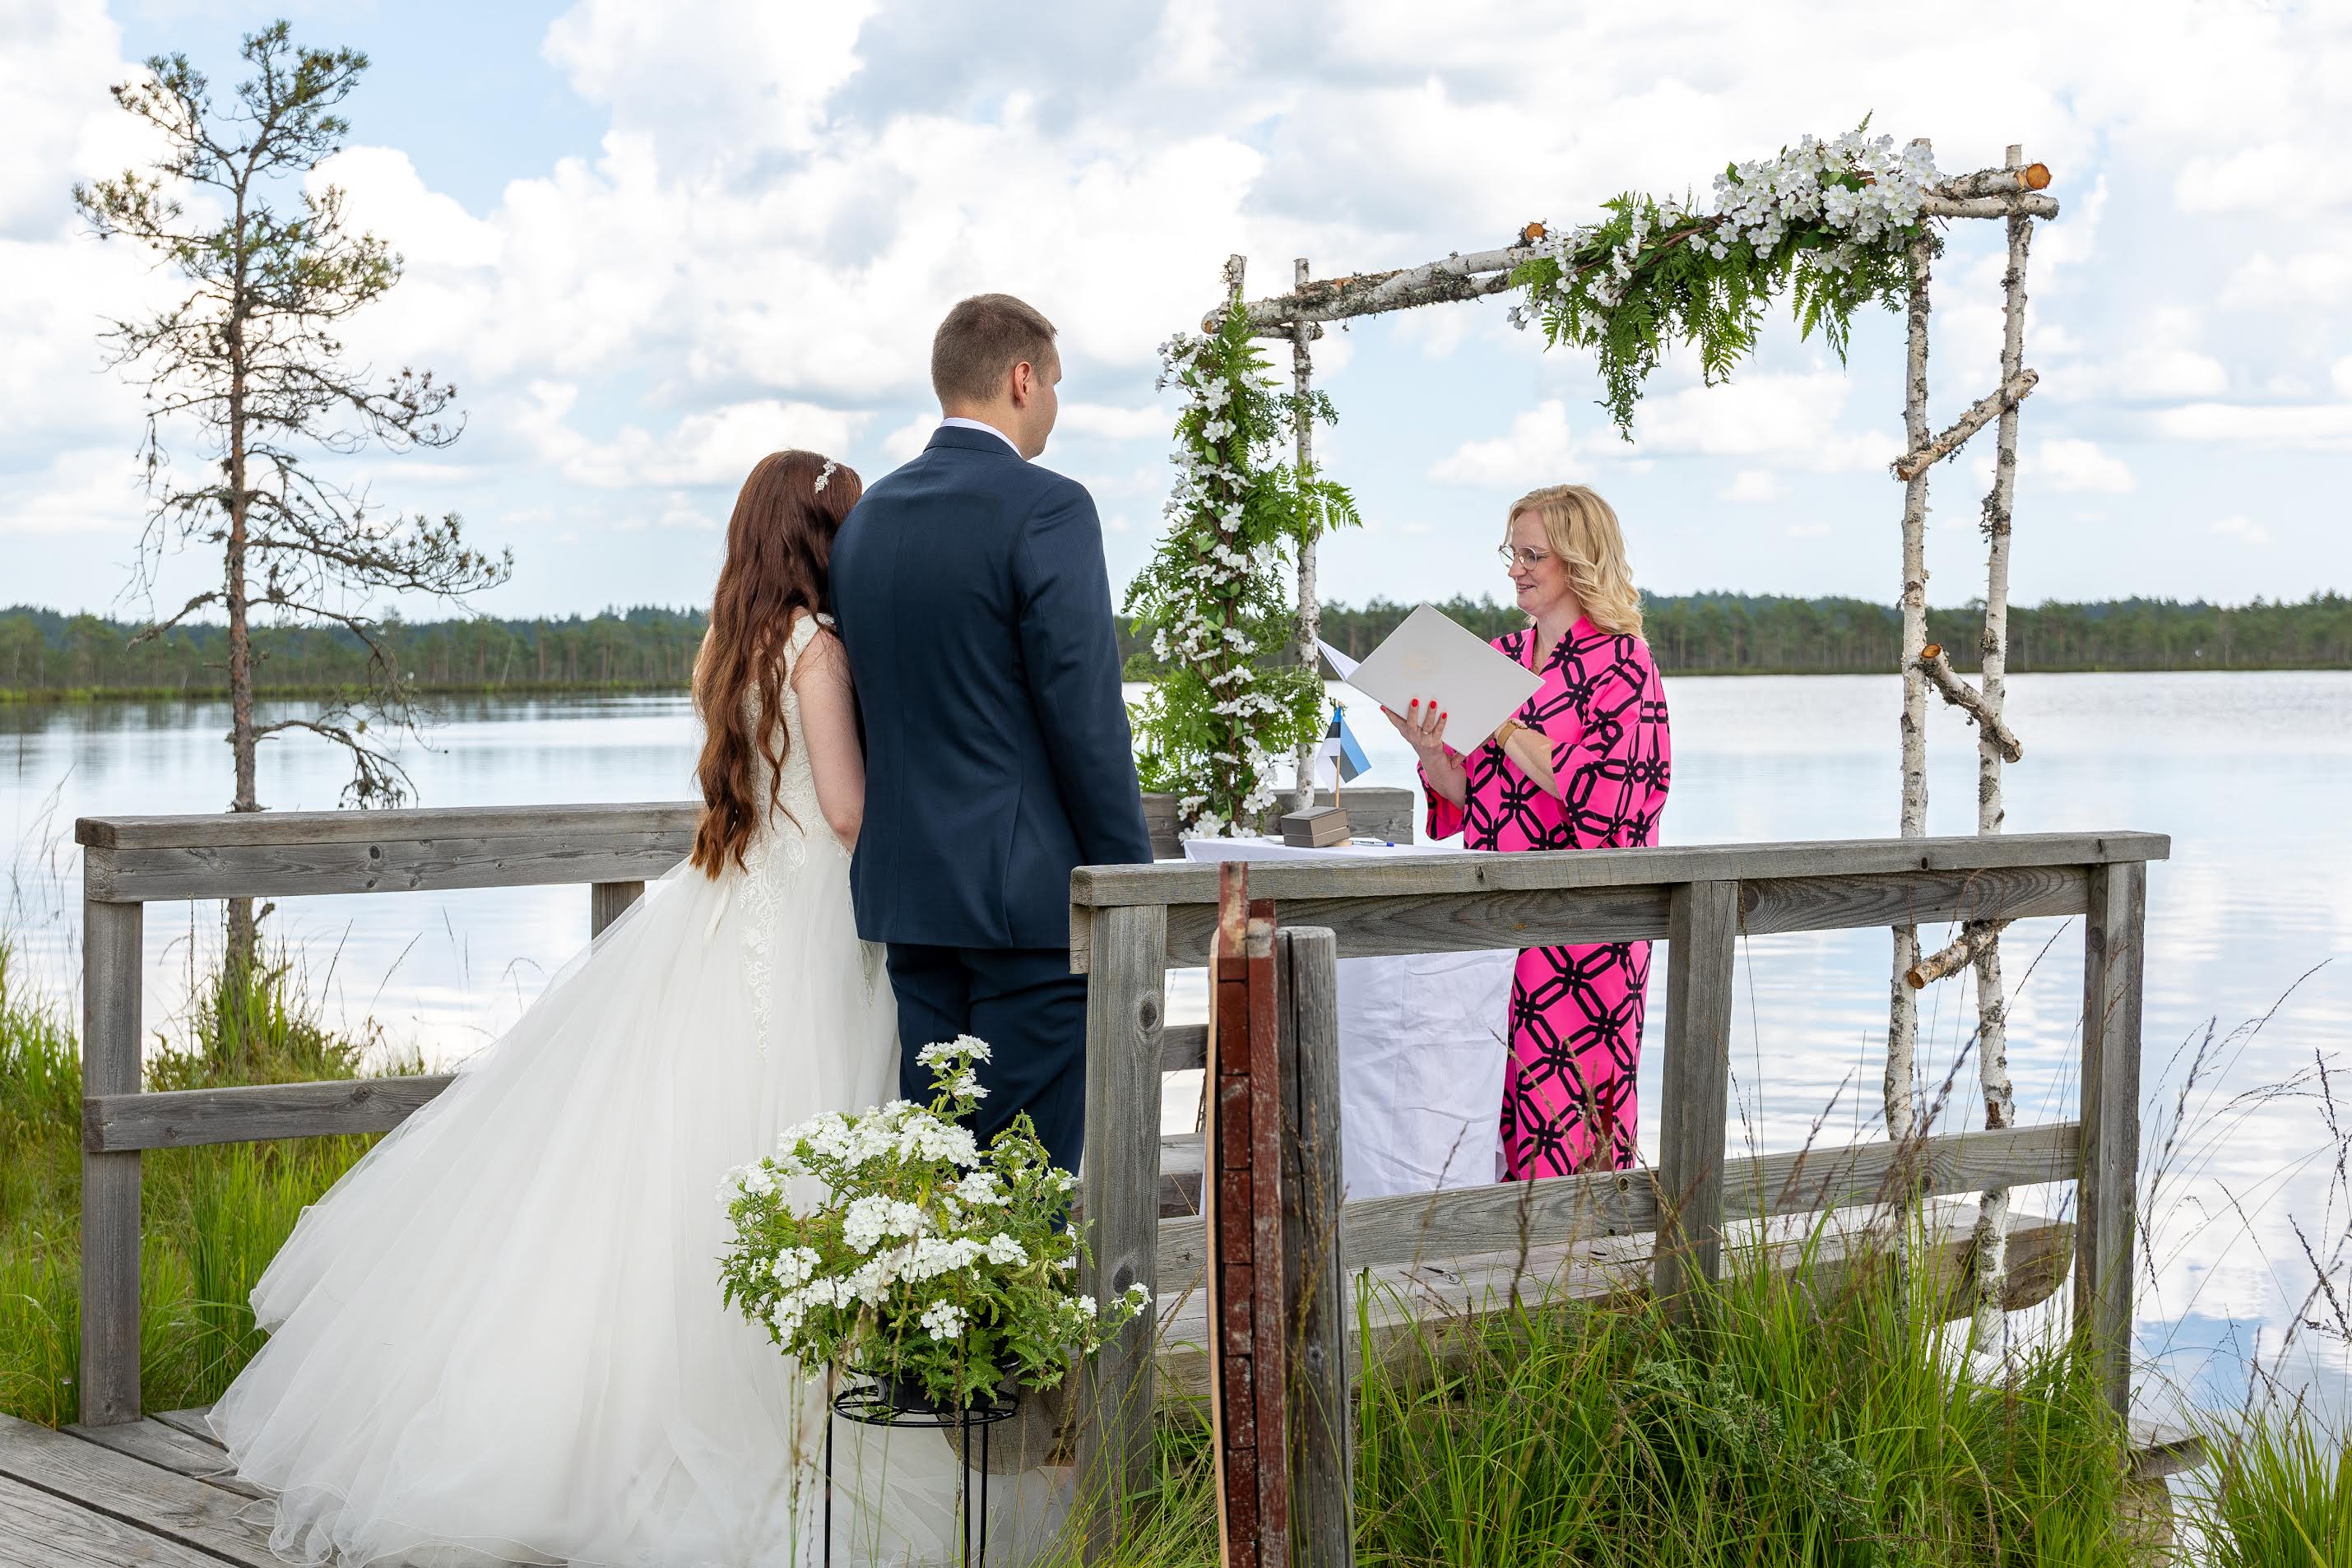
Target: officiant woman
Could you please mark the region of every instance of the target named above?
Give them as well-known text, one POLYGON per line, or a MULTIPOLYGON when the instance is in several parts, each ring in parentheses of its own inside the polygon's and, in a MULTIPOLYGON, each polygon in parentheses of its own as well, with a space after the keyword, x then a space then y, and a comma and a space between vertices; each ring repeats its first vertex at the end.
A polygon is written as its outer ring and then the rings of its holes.
MULTIPOLYGON (((1417 752, 1429 802, 1428 837, 1463 834, 1465 848, 1497 851, 1616 848, 1653 845, 1670 782, 1667 705, 1647 644, 1618 518, 1607 502, 1584 485, 1538 489, 1512 505, 1500 554, 1529 626, 1496 639, 1493 646, 1541 677, 1537 693, 1492 735, 1468 742, 1444 735, 1445 714, 1419 700, 1390 718, 1417 752)), ((1650 954, 1647 942, 1534 948, 1520 953, 1511 993, 1502 1137, 1507 1176, 1518 1180, 1633 1166, 1637 1144, 1636 1083, 1650 954)))

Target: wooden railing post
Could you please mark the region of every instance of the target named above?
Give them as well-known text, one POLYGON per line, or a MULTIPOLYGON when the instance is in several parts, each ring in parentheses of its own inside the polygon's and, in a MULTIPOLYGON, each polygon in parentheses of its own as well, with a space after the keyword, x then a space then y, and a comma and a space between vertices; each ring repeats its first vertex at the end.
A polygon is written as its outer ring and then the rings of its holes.
POLYGON ((626 910, 642 897, 646 884, 642 880, 599 882, 591 884, 591 938, 598 937, 626 910))
POLYGON ((1086 1140, 1081 1195, 1094 1259, 1085 1289, 1104 1303, 1139 1282, 1154 1294, 1151 1309, 1125 1329, 1083 1370, 1076 1413, 1079 1506, 1087 1511, 1086 1560, 1100 1562, 1117 1547, 1128 1500, 1150 1486, 1152 1468, 1157 1329, 1163 1304, 1157 1300, 1161 1041, 1167 917, 1164 906, 1130 906, 1091 910, 1086 1063, 1086 1140))
MULTIPOLYGON (((134 1422, 141 1418, 141 1153, 89 1152, 82 1157, 79 1393, 79 1423, 96 1427, 134 1422)), ((84 1098, 137 1093, 142 1087, 142 1038, 143 905, 84 898, 82 1073, 84 1098)))
POLYGON ((1679 884, 1671 890, 1668 913, 1668 969, 1658 1172, 1661 1224, 1654 1268, 1654 1290, 1678 1316, 1687 1312, 1689 1288, 1695 1279, 1715 1280, 1719 1274, 1729 1045, 1740 892, 1738 881, 1717 880, 1679 884))
POLYGON ((2074 1272, 2074 1320, 2078 1334, 2095 1359, 2109 1402, 2119 1416, 2129 1417, 2137 1173, 2139 1138, 2140 1037, 2146 881, 2145 863, 2127 862, 2091 867, 2085 931, 2081 1079, 2079 1218, 2074 1272))
POLYGON ((1352 1454, 1347 1361, 1349 1298, 1339 1233, 1342 1186, 1339 1059, 1335 935, 1326 928, 1278 929, 1276 953, 1286 1158, 1283 1190, 1284 1270, 1291 1335, 1292 1561, 1299 1568, 1353 1568, 1352 1454))

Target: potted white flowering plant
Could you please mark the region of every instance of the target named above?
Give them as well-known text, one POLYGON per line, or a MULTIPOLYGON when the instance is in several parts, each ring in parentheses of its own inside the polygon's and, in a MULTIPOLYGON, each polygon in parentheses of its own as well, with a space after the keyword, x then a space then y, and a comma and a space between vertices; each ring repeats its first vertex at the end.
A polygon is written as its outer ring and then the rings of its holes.
POLYGON ((1032 1390, 1056 1386, 1074 1356, 1088 1356, 1150 1302, 1140 1285, 1104 1308, 1076 1288, 1087 1242, 1068 1219, 1076 1177, 1052 1165, 1025 1113, 984 1149, 960 1121, 986 1096, 974 1068, 989 1057, 986 1044, 969 1036, 924 1047, 919 1059, 932 1071, 935 1090, 928 1107, 900 1099, 862 1114, 826 1113, 784 1132, 777 1153, 730 1173, 719 1191, 735 1233, 720 1266, 725 1299, 806 1367, 837 1367, 877 1380, 898 1408, 955 1412, 990 1405, 1005 1378, 1032 1390))

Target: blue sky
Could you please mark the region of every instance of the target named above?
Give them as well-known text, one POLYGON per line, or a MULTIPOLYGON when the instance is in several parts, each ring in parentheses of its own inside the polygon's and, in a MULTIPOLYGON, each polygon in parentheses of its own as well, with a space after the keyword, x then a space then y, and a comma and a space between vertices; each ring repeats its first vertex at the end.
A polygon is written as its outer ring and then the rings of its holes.
MULTIPOLYGON (((2289 596, 2352 586, 2343 478, 2352 437, 2352 30, 2340 11, 2218 0, 1971 5, 1966 26, 1911 27, 1883 5, 933 5, 581 0, 576 5, 315 5, 287 8, 299 38, 370 52, 349 150, 329 168, 356 216, 404 251, 408 278, 351 337, 371 363, 429 364, 460 384, 470 425, 453 450, 358 464, 382 502, 465 514, 478 539, 515 548, 516 579, 478 605, 514 615, 706 597, 735 482, 761 451, 815 446, 876 477, 908 454, 928 426, 927 338, 949 302, 983 288, 1024 293, 1063 328, 1066 423, 1045 458, 1096 490, 1116 580, 1142 563, 1158 529, 1171 405, 1152 393, 1155 343, 1213 302, 1223 256, 1248 254, 1253 295, 1282 288, 1301 254, 1327 277, 1496 245, 1528 217, 1577 222, 1618 189, 1699 190, 1724 163, 1856 123, 1932 140, 1947 171, 1996 163, 2011 140, 2053 167, 2063 216, 2037 236, 2028 360, 2044 377, 2026 410, 2014 575, 2017 597, 2289 596)), ((1630 447, 1605 426, 1589 362, 1509 329, 1494 300, 1360 324, 1318 344, 1318 374, 1342 415, 1319 448, 1363 502, 1366 529, 1326 546, 1326 593, 1346 600, 1488 592, 1503 506, 1532 484, 1581 479, 1616 501, 1645 588, 1894 595, 1898 547, 1899 326, 1890 316, 1863 321, 1845 367, 1781 318, 1732 385, 1704 389, 1685 359, 1656 376, 1630 447)), ((0 184, 0 598, 121 611, 143 504, 133 468, 138 396, 100 366, 99 323, 164 288, 130 252, 79 234, 65 192, 145 151, 104 91, 146 53, 184 48, 228 85, 236 36, 280 13, 232 5, 0 0, 0 96, 30 131, 0 184)), ((1939 270, 1931 379, 1938 425, 1993 384, 1998 331, 1998 232, 1959 225, 1939 270)), ((1990 445, 1937 470, 1931 596, 1963 602, 1981 581, 1975 530, 1990 445)), ((167 558, 158 597, 202 575, 200 555, 167 558)))

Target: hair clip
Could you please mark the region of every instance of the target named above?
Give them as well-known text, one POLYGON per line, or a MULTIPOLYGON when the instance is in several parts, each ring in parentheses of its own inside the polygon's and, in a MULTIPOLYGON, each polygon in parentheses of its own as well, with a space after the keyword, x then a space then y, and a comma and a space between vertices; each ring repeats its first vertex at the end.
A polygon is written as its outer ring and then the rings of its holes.
POLYGON ((823 492, 838 466, 835 460, 828 458, 814 481, 813 487, 813 492, 823 492))

